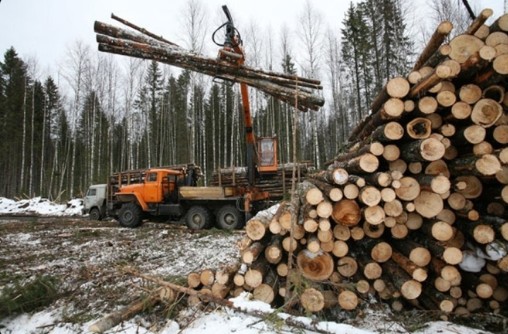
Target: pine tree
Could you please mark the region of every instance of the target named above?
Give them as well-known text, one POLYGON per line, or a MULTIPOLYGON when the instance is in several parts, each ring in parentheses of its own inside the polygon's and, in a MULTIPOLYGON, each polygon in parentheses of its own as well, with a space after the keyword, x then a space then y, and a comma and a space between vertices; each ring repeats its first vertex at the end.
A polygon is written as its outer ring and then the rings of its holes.
POLYGON ((363 62, 368 58, 368 53, 370 49, 370 44, 368 38, 368 29, 366 23, 362 14, 358 7, 351 3, 344 20, 344 29, 342 29, 342 46, 341 50, 344 63, 344 69, 348 72, 352 90, 350 94, 355 95, 353 108, 354 111, 352 119, 356 123, 366 115, 367 103, 365 96, 366 89, 365 84, 369 81, 365 77, 367 65, 363 62))
POLYGON ((18 55, 14 48, 9 48, 4 55, 4 60, 0 67, 0 71, 2 75, 2 99, 0 107, 0 150, 3 154, 0 158, 0 171, 3 176, 0 181, 0 193, 4 196, 10 197, 21 194, 23 190, 19 178, 21 171, 21 157, 20 153, 22 148, 22 130, 23 122, 21 122, 24 105, 24 100, 27 76, 27 72, 26 65, 18 55))

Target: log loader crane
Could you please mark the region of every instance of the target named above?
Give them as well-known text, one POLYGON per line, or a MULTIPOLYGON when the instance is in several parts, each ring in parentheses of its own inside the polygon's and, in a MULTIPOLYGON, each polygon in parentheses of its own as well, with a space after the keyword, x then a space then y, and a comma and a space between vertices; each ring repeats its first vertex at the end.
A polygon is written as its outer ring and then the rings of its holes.
MULTIPOLYGON (((252 125, 248 89, 246 83, 240 83, 245 127, 248 186, 235 185, 204 187, 197 187, 197 180, 200 175, 199 167, 192 165, 162 167, 145 170, 127 171, 116 173, 110 177, 108 184, 91 186, 86 195, 84 213, 90 213, 91 219, 99 219, 106 214, 116 218, 123 227, 138 227, 144 218, 158 219, 183 218, 188 227, 198 229, 210 227, 213 223, 211 217, 216 216, 216 224, 219 228, 230 229, 242 227, 244 222, 250 218, 254 203, 269 199, 269 193, 258 189, 256 185, 256 175, 261 174, 276 174, 278 166, 276 138, 259 138, 257 144, 252 125)), ((228 20, 212 34, 213 41, 221 47, 218 54, 218 59, 240 67, 244 65, 245 61, 241 37, 234 25, 233 20, 227 6, 222 7, 228 20), (216 40, 216 34, 225 27, 225 42, 220 44, 216 40)))

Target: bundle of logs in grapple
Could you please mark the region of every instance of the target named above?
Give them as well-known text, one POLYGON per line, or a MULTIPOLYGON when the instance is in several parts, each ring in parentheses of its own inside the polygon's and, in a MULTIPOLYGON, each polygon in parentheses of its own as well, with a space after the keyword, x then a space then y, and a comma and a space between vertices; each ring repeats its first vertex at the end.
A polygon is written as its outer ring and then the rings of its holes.
POLYGON ((167 40, 112 14, 112 18, 135 30, 127 30, 97 21, 94 25, 94 30, 97 34, 98 49, 101 51, 144 59, 148 59, 209 75, 224 80, 245 83, 294 106, 303 111, 312 110, 318 110, 324 103, 324 99, 320 96, 314 94, 314 90, 321 90, 320 81, 287 74, 268 72, 243 66, 239 66, 226 61, 206 57, 189 51, 167 40))
POLYGON ((489 26, 484 23, 493 12, 486 8, 464 33, 443 44, 452 27, 449 22, 443 22, 437 29, 408 76, 391 79, 372 104, 372 114, 353 131, 351 150, 330 161, 328 169, 308 176, 292 200, 260 213, 246 223, 246 236, 240 243, 242 263, 235 267, 189 274, 189 286, 222 297, 248 291, 256 298, 278 306, 284 304, 310 312, 317 312, 328 308, 352 310, 376 298, 385 301, 396 310, 412 307, 462 314, 477 311, 506 312, 508 296, 508 96, 506 92, 508 75, 508 13, 502 16, 489 26))

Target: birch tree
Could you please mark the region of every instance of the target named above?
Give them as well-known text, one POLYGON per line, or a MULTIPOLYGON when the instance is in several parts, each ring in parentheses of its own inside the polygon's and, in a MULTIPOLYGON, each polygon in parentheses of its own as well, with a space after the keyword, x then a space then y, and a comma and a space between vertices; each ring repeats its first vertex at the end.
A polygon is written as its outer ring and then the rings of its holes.
MULTIPOLYGON (((299 36, 303 45, 303 58, 304 76, 311 78, 319 78, 321 54, 320 51, 323 43, 322 30, 322 16, 311 4, 310 0, 307 0, 304 6, 303 11, 299 18, 300 25, 299 36)), ((318 169, 321 167, 321 157, 318 136, 318 121, 315 113, 310 113, 310 119, 312 127, 311 131, 312 141, 312 159, 318 169)))
POLYGON ((62 70, 62 74, 73 94, 72 103, 71 101, 69 120, 70 118, 72 140, 71 141, 72 150, 71 157, 71 165, 69 173, 69 178, 70 178, 68 190, 71 197, 74 196, 75 186, 75 177, 77 138, 76 129, 77 131, 79 113, 82 100, 83 87, 85 76, 85 72, 90 65, 90 52, 89 47, 85 45, 82 41, 77 41, 67 51, 65 66, 62 70))
MULTIPOLYGON (((184 31, 185 43, 188 50, 200 54, 204 52, 204 43, 206 36, 206 14, 204 6, 200 0, 187 0, 184 6, 182 16, 183 20, 182 27, 184 31)), ((198 113, 203 110, 202 106, 196 103, 201 93, 201 85, 197 83, 203 81, 203 75, 192 72, 190 74, 190 94, 188 97, 188 104, 192 104, 192 108, 188 108, 188 115, 187 115, 190 131, 190 136, 189 140, 190 148, 190 162, 196 162, 196 155, 197 129, 196 118, 202 119, 203 115, 198 113)), ((203 138, 203 132, 198 134, 203 138)))

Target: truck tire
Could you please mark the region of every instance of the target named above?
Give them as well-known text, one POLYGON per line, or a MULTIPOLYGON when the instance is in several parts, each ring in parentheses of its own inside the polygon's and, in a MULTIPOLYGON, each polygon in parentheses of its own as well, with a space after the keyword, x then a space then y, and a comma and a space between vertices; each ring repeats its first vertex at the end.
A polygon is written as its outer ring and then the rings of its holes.
POLYGON ((191 229, 205 229, 210 227, 211 223, 211 214, 209 210, 202 206, 192 206, 188 211, 185 219, 187 227, 191 229))
POLYGON ((137 227, 141 224, 142 220, 142 211, 140 207, 136 204, 132 202, 123 204, 119 211, 118 219, 121 226, 126 227, 133 228, 137 227))
POLYGON ((98 221, 102 219, 100 211, 98 208, 92 208, 90 211, 89 215, 89 219, 98 221))
POLYGON ((217 222, 217 226, 222 229, 229 230, 238 229, 242 227, 244 223, 244 219, 242 213, 233 205, 225 205, 218 210, 216 218, 217 222))

